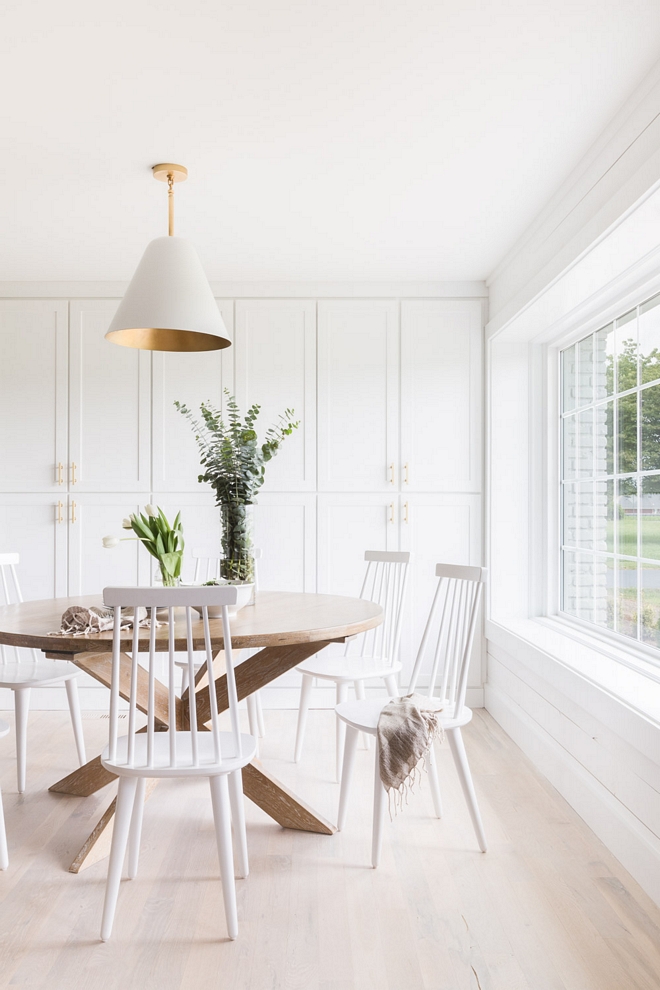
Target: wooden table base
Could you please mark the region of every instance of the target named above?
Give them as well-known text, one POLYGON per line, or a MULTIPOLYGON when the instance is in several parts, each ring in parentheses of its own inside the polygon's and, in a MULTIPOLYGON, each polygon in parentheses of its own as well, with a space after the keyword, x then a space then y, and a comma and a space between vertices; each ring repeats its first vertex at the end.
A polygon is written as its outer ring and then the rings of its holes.
MULTIPOLYGON (((335 826, 322 817, 268 773, 256 760, 243 769, 244 794, 283 827, 329 835, 336 831, 335 826)), ((238 698, 242 700, 328 645, 330 641, 266 647, 235 667, 238 698)), ((78 796, 90 796, 117 777, 103 767, 99 755, 50 787, 50 791, 78 796)), ((77 872, 108 854, 115 804, 114 798, 71 865, 70 872, 77 872)), ((111 655, 87 652, 66 657, 108 688, 111 680, 111 655)), ((210 698, 206 677, 202 674, 195 687, 195 700, 199 725, 207 723, 211 718, 210 698)), ((158 728, 165 730, 169 724, 167 687, 157 680, 157 695, 159 699, 158 728)), ((215 679, 219 714, 229 708, 225 673, 215 679)), ((179 726, 188 725, 188 695, 177 701, 176 719, 179 726)), ((146 712, 147 685, 146 677, 138 679, 137 708, 146 712)), ((120 695, 127 701, 128 679, 122 676, 120 695)), ((46 654, 60 658, 63 654, 46 654)))

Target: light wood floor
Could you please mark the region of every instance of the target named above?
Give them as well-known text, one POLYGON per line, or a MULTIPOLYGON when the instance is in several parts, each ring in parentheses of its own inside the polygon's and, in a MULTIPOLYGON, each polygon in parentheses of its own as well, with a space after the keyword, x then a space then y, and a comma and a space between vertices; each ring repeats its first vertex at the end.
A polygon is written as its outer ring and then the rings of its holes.
MULTIPOLYGON (((28 792, 17 796, 11 738, 0 742, 0 767, 10 850, 10 869, 0 876, 0 987, 179 990, 464 990, 657 990, 660 985, 660 911, 486 713, 478 711, 465 736, 491 849, 485 856, 478 851, 446 745, 440 749, 440 766, 446 806, 443 821, 433 819, 427 781, 386 830, 381 868, 369 868, 372 754, 359 750, 352 811, 346 831, 331 838, 282 830, 248 802, 248 835, 252 875, 238 884, 240 932, 236 942, 226 940, 209 796, 205 782, 160 783, 147 803, 139 878, 122 884, 113 939, 104 945, 98 940, 106 860, 75 876, 65 870, 113 789, 85 800, 47 793, 47 785, 75 766, 73 743, 66 713, 31 714, 28 792)), ((295 724, 294 712, 266 712, 268 735, 262 751, 266 765, 335 821, 338 786, 332 782, 334 726, 330 712, 310 712, 307 750, 298 768, 291 763, 295 724)), ((102 748, 108 721, 89 716, 84 724, 89 752, 102 748)))

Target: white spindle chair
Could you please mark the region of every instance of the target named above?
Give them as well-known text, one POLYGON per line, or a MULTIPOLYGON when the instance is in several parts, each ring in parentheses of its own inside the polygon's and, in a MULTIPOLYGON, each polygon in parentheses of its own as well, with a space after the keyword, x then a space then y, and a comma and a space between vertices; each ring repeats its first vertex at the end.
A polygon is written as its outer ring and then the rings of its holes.
MULTIPOLYGON (((1 792, 0 795, 0 870, 6 870, 8 867, 8 851, 6 833, 1 792)), ((9 734, 10 730, 10 726, 5 722, 0 719, 0 739, 9 734)))
MULTIPOLYGON (((195 565, 193 581, 197 584, 202 581, 217 580, 221 578, 221 564, 223 557, 203 548, 193 548, 192 556, 195 561, 195 565)), ((263 738, 265 734, 265 726, 260 692, 256 692, 246 698, 250 733, 255 736, 263 738)), ((262 556, 261 548, 255 548, 253 552, 254 562, 254 592, 259 590, 259 576, 258 563, 262 556)), ((175 663, 182 670, 181 695, 188 689, 189 682, 188 673, 188 666, 185 660, 179 660, 175 663)), ((196 672, 200 669, 201 663, 197 663, 196 672)))
POLYGON ((255 755, 256 741, 252 735, 240 734, 238 704, 232 654, 228 607, 237 601, 236 587, 226 585, 199 588, 105 588, 104 603, 114 608, 114 620, 109 743, 101 757, 104 767, 120 777, 101 932, 101 937, 105 942, 111 934, 126 849, 128 844, 128 875, 132 880, 137 872, 146 778, 209 777, 228 934, 234 940, 238 932, 231 831, 233 819, 240 877, 248 876, 248 866, 241 770, 255 755), (212 718, 210 732, 198 727, 195 704, 190 706, 190 730, 177 730, 175 717, 171 716, 169 731, 155 731, 156 608, 168 608, 168 712, 175 713, 177 700, 174 689, 175 653, 185 639, 190 680, 194 683, 195 651, 204 643, 212 718), (148 677, 147 732, 138 732, 137 685, 139 660, 139 628, 133 626, 127 735, 118 737, 119 691, 122 646, 120 624, 121 607, 147 607, 149 617, 148 652, 144 652, 148 677), (231 732, 220 732, 208 612, 210 606, 221 606, 231 732), (175 629, 174 608, 185 607, 185 620, 175 629), (201 619, 194 607, 202 608, 201 619))
MULTIPOLYGON (((31 688, 54 685, 61 682, 65 686, 79 761, 81 766, 86 762, 86 757, 78 693, 77 678, 81 671, 69 661, 48 660, 38 651, 0 645, 0 687, 10 688, 14 693, 17 763, 17 780, 19 793, 24 793, 26 785, 27 743, 28 716, 31 688)), ((11 605, 23 602, 17 571, 19 553, 0 553, 0 582, 2 589, 0 604, 11 605)), ((52 647, 56 650, 56 639, 52 647)))
MULTIPOLYGON (((365 699, 364 682, 369 679, 382 678, 391 696, 398 694, 396 675, 402 670, 398 658, 404 601, 406 593, 410 552, 368 551, 363 555, 367 565, 360 597, 381 604, 384 614, 383 624, 348 641, 343 656, 337 657, 322 652, 301 663, 296 669, 302 673, 302 680, 294 758, 297 763, 301 756, 314 679, 330 680, 336 684, 336 701, 338 705, 347 700, 349 686, 353 682, 357 699, 365 699)), ((344 723, 338 718, 336 728, 336 774, 339 781, 342 765, 345 730, 344 723)))
MULTIPOLYGON (((472 719, 472 712, 465 704, 470 654, 476 628, 486 571, 479 567, 438 564, 436 568, 438 583, 413 670, 408 693, 416 690, 422 667, 430 654, 429 685, 419 692, 434 698, 439 685, 438 697, 444 701, 444 706, 437 718, 447 736, 480 849, 486 853, 486 839, 460 729, 472 719)), ((336 708, 339 719, 348 726, 338 812, 338 829, 345 826, 348 799, 359 732, 368 733, 376 737, 378 720, 386 700, 344 702, 336 708)), ((376 745, 372 850, 372 863, 375 869, 379 861, 387 796, 379 775, 379 753, 376 745)), ((427 763, 435 811, 438 818, 442 818, 442 807, 435 756, 431 747, 427 763)))

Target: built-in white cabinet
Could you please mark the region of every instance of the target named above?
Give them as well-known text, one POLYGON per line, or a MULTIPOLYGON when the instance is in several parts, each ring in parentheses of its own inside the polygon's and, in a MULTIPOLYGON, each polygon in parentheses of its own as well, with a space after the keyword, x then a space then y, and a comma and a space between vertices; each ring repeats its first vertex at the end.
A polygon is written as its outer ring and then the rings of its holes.
POLYGON ((263 552, 259 564, 259 586, 269 590, 300 592, 315 592, 317 588, 317 558, 316 551, 317 529, 316 495, 303 493, 286 493, 262 492, 254 509, 254 543, 263 552))
POLYGON ((0 550, 21 553, 20 580, 23 594, 26 599, 46 599, 67 594, 67 496, 60 497, 56 494, 28 493, 0 493, 0 550))
POLYGON ((144 503, 144 493, 77 493, 69 498, 68 515, 68 595, 84 595, 100 593, 105 586, 149 585, 150 581, 149 555, 141 546, 132 532, 122 530, 121 526, 123 517, 138 510, 144 503), (106 549, 102 544, 103 536, 114 535, 122 540, 117 547, 106 549))
POLYGON ((68 465, 68 303, 64 301, 38 300, 0 300, 0 492, 38 491, 45 492, 66 489, 68 465))

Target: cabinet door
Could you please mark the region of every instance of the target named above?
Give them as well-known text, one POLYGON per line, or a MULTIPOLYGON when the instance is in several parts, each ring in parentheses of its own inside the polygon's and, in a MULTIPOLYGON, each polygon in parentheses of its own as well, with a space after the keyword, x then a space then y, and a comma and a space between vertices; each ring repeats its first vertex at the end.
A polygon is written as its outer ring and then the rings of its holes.
MULTIPOLYGON (((216 351, 191 353, 153 352, 153 489, 162 492, 203 492, 206 488, 197 480, 201 470, 198 449, 190 423, 174 408, 175 399, 185 404, 198 416, 200 403, 208 400, 219 409, 223 405, 223 387, 232 388, 232 380, 228 380, 227 369, 232 364, 231 354, 233 347, 216 351)), ((233 301, 219 299, 218 304, 228 332, 233 339, 233 301)))
POLYGON ((381 494, 346 494, 318 495, 318 591, 324 593, 351 596, 359 596, 365 571, 364 550, 398 550, 398 506, 395 499, 381 494))
MULTIPOLYGON (((412 672, 412 668, 437 585, 435 567, 437 563, 481 565, 481 495, 461 494, 417 495, 401 496, 401 549, 411 551, 411 558, 406 611, 401 643, 401 659, 404 665, 401 683, 405 687, 412 672)), ((481 652, 480 637, 476 635, 469 684, 481 687, 482 682, 480 664, 481 652)))
POLYGON ((316 496, 299 493, 263 493, 254 509, 254 534, 255 546, 261 549, 262 555, 259 564, 259 586, 265 590, 300 592, 316 592, 316 496))
POLYGON ((398 309, 397 303, 377 301, 319 302, 318 332, 319 354, 318 380, 319 400, 319 491, 393 491, 396 482, 391 479, 398 466, 399 394, 398 346, 399 342, 398 309))
POLYGON ((115 345, 105 340, 104 335, 118 304, 116 300, 72 301, 70 320, 70 481, 72 491, 91 492, 126 492, 150 490, 151 393, 151 352, 115 345))
POLYGON ((67 303, 37 300, 1 300, 0 305, 0 476, 3 491, 27 491, 42 492, 66 490, 67 442, 67 401, 68 381, 67 358, 67 303), (58 464, 63 465, 60 474, 62 485, 58 485, 58 464))
POLYGON ((0 494, 0 552, 18 552, 20 556, 18 574, 24 600, 37 600, 65 596, 67 592, 67 513, 66 496, 58 499, 57 495, 31 494, 0 494))
POLYGON ((123 586, 148 585, 150 581, 150 555, 133 536, 132 531, 122 531, 122 519, 143 506, 145 497, 142 493, 108 494, 75 493, 70 495, 68 509, 69 595, 100 594, 105 586, 123 586), (103 548, 102 540, 105 535, 113 535, 122 539, 118 546, 111 549, 103 548))
POLYGON ((315 303, 303 300, 252 300, 236 302, 235 379, 236 396, 243 413, 253 402, 262 406, 256 428, 260 439, 286 408, 293 408, 300 425, 285 441, 275 457, 266 467, 266 481, 262 491, 295 491, 314 490, 316 485, 316 322, 315 303))
POLYGON ((482 327, 481 302, 477 300, 457 301, 404 301, 401 312, 401 435, 402 489, 421 491, 480 491, 482 396, 482 327))

